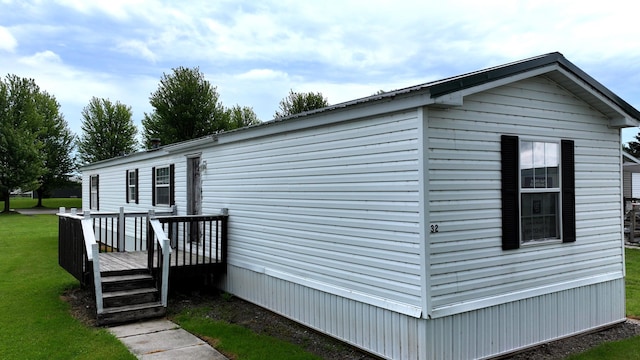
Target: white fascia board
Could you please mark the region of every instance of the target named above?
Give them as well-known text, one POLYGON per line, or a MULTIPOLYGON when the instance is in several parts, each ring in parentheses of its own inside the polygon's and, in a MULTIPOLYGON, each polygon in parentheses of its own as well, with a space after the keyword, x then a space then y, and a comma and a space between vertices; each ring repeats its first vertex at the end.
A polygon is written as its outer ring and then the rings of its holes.
POLYGON ((195 149, 206 147, 216 142, 216 135, 213 135, 205 137, 173 144, 166 145, 156 149, 152 149, 145 151, 141 151, 124 156, 105 160, 83 166, 80 167, 79 171, 88 171, 105 167, 106 166, 110 166, 129 163, 161 157, 179 152, 183 152, 195 149))
POLYGON ((608 98, 604 96, 583 81, 578 78, 573 74, 559 67, 558 71, 571 80, 604 104, 616 112, 620 116, 612 117, 609 122, 609 127, 614 128, 635 127, 640 126, 640 122, 629 115, 621 108, 608 98))
POLYGON ((434 104, 430 106, 438 107, 463 106, 463 101, 465 96, 477 93, 501 86, 547 73, 561 68, 556 64, 548 66, 534 69, 507 77, 494 80, 485 83, 433 98, 434 104))
POLYGON ((106 166, 110 166, 123 164, 130 163, 153 158, 164 156, 168 154, 164 148, 160 148, 160 149, 134 153, 128 155, 101 161, 79 167, 80 172, 87 171, 104 168, 106 166))

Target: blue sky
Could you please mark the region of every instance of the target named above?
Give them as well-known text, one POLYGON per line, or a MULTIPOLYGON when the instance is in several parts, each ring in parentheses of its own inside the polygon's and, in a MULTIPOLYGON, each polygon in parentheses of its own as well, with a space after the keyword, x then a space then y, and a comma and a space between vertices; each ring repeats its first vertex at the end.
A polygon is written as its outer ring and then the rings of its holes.
MULTIPOLYGON (((82 110, 93 96, 122 102, 132 108, 134 120, 138 127, 145 112, 150 112, 149 95, 156 90, 161 76, 179 66, 198 67, 217 89, 224 106, 251 106, 262 121, 270 120, 289 90, 322 92, 332 104, 371 95, 379 90, 388 91, 555 51, 559 52, 635 107, 640 108, 640 28, 636 24, 636 6, 627 1, 588 2, 582 1, 373 1, 324 0, 320 1, 175 1, 129 0, 92 1, 76 0, 0 0, 0 75, 12 74, 33 78, 40 87, 56 97, 72 130, 79 135, 82 110)), ((623 131, 623 142, 632 139, 639 130, 635 128, 623 131)))

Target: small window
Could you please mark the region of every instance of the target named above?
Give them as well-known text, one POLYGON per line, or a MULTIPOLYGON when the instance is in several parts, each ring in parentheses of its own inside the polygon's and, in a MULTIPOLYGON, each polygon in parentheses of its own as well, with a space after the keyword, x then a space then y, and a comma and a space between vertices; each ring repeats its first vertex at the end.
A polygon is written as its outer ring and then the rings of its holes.
POLYGON ((560 181, 559 177, 560 159, 560 147, 558 142, 525 141, 521 139, 519 152, 520 160, 520 200, 521 240, 523 244, 534 241, 556 240, 561 238, 560 228, 561 224, 560 197, 560 181))
POLYGON ((170 206, 174 204, 174 165, 159 167, 153 168, 153 205, 170 206))
POLYGON ((90 209, 93 210, 99 210, 99 176, 97 175, 93 175, 91 176, 90 177, 90 209))
POLYGON ((126 193, 126 199, 127 203, 138 203, 138 170, 137 169, 133 170, 128 170, 126 173, 126 180, 127 184, 126 193))

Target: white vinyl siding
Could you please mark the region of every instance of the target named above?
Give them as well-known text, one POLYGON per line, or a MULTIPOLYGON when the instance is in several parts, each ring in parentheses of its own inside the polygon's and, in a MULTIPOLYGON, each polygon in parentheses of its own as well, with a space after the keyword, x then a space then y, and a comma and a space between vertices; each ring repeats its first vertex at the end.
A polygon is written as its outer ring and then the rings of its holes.
POLYGON ((203 213, 217 212, 222 207, 229 207, 229 262, 238 266, 278 274, 283 277, 301 279, 330 291, 332 287, 417 306, 421 305, 418 154, 416 111, 407 113, 328 126, 214 147, 211 154, 205 150, 201 157, 209 163, 203 175, 203 213))
POLYGON ((443 110, 429 109, 429 133, 430 223, 439 225, 439 233, 430 234, 432 304, 435 309, 459 306, 463 308, 464 303, 503 296, 522 291, 605 274, 622 277, 620 196, 621 192, 619 130, 607 128, 608 119, 544 77, 536 77, 466 97, 463 108, 443 110), (500 134, 507 134, 551 140, 570 139, 575 141, 576 211, 577 242, 570 244, 550 244, 505 251, 501 249, 500 134))

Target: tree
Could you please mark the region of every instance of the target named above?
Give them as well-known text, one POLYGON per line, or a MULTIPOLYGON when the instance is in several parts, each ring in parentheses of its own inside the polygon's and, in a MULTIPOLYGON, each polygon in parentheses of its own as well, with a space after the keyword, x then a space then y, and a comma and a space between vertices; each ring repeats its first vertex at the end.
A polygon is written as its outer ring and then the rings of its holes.
POLYGON ((132 120, 132 116, 131 107, 123 104, 118 101, 114 103, 107 99, 101 99, 93 97, 88 104, 82 111, 82 134, 78 142, 78 152, 82 163, 90 163, 115 157, 124 155, 135 151, 137 147, 137 142, 135 138, 137 130, 132 120))
POLYGON ((43 174, 41 151, 42 147, 39 137, 42 120, 38 113, 35 99, 40 90, 33 79, 21 78, 15 75, 7 75, 4 81, 0 82, 0 191, 4 200, 4 212, 10 211, 10 192, 15 189, 32 190, 37 187, 37 178, 43 174))
POLYGON ((235 105, 232 107, 226 110, 227 114, 227 125, 224 130, 230 130, 239 128, 260 123, 260 121, 255 113, 251 107, 235 105))
POLYGON ((158 89, 150 95, 150 103, 154 109, 150 114, 145 114, 142 122, 145 141, 148 147, 152 139, 159 139, 163 145, 205 136, 221 130, 226 130, 227 122, 226 111, 219 101, 219 95, 216 88, 211 85, 197 67, 193 68, 178 67, 173 69, 173 73, 169 75, 163 73, 158 89))
POLYGON ((639 133, 635 135, 635 140, 622 145, 624 151, 637 158, 640 158, 640 133, 639 133))
POLYGON ((45 92, 42 92, 36 95, 36 106, 38 113, 42 118, 42 124, 40 138, 43 148, 42 152, 43 156, 43 168, 44 172, 40 177, 39 182, 39 186, 36 191, 38 196, 38 200, 37 207, 42 207, 42 199, 44 195, 48 193, 55 187, 68 184, 71 174, 75 169, 75 160, 72 156, 75 137, 70 130, 66 121, 60 112, 60 106, 54 97, 45 92))
POLYGON ((316 93, 312 92, 304 93, 306 92, 298 93, 291 90, 290 91, 289 95, 281 100, 279 106, 280 110, 275 112, 274 118, 281 118, 300 113, 329 106, 328 100, 320 92, 316 93))

